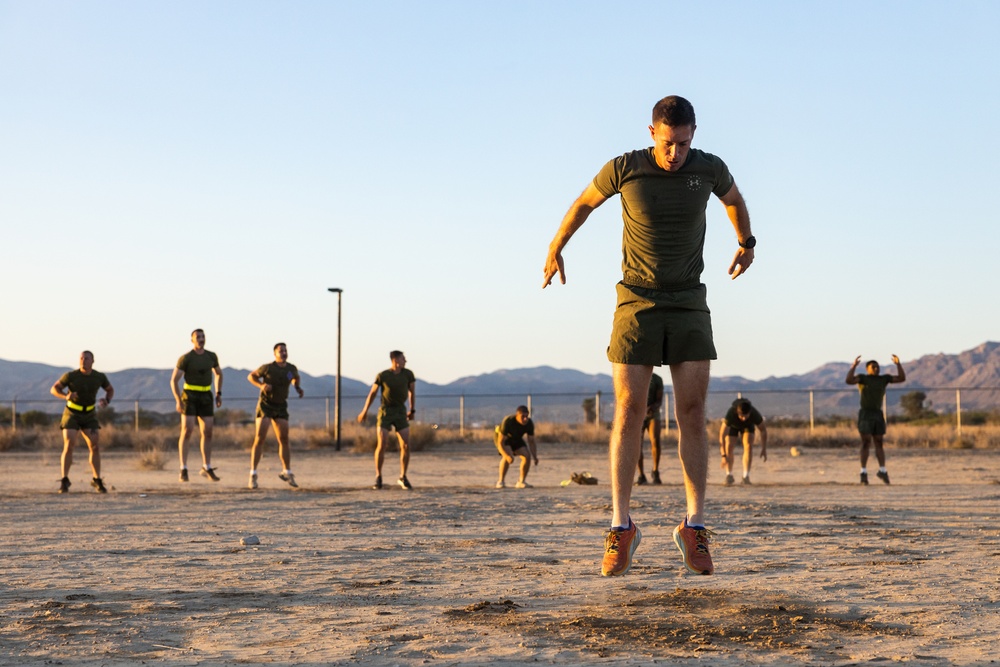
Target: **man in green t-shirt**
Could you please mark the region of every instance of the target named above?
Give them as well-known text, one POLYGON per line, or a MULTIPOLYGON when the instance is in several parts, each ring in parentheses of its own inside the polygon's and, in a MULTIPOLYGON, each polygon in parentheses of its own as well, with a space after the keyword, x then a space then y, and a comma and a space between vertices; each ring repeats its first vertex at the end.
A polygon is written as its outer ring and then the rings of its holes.
POLYGON ((521 457, 519 480, 515 488, 528 488, 532 486, 525 481, 531 466, 531 459, 538 466, 537 450, 534 435, 534 424, 530 417, 528 406, 522 405, 517 407, 514 414, 506 416, 495 430, 494 438, 496 447, 501 457, 499 469, 499 477, 495 487, 499 489, 505 488, 505 476, 516 455, 521 457))
POLYGON ((874 442, 875 454, 880 467, 876 476, 886 484, 890 483, 885 461, 883 439, 886 432, 886 423, 882 408, 883 402, 888 384, 905 382, 906 376, 898 356, 892 354, 892 360, 897 368, 897 375, 885 374, 879 375, 880 367, 877 361, 868 361, 866 365, 866 375, 859 376, 854 373, 861 360, 859 355, 855 360, 847 373, 846 384, 858 386, 860 394, 860 409, 858 415, 858 427, 861 440, 860 460, 861 464, 860 484, 868 485, 867 464, 870 446, 874 442))
POLYGON ((67 493, 71 484, 68 474, 73 461, 73 450, 81 432, 90 452, 90 463, 93 475, 91 484, 99 494, 107 492, 102 479, 99 445, 99 424, 96 414, 96 409, 106 407, 114 396, 114 390, 106 375, 93 369, 94 355, 89 351, 82 351, 78 369, 66 373, 49 389, 52 395, 66 402, 60 425, 64 442, 61 463, 60 493, 67 493), (97 399, 99 389, 104 389, 105 397, 97 399))
POLYGON ((405 368, 406 358, 401 351, 395 350, 390 353, 391 368, 377 374, 358 419, 359 424, 367 420, 367 414, 377 392, 381 390, 381 402, 377 419, 377 441, 375 455, 376 478, 372 488, 377 489, 383 488, 381 472, 384 459, 384 449, 390 434, 390 429, 394 428, 399 442, 401 474, 397 484, 404 489, 409 490, 413 488, 407 477, 409 457, 409 421, 413 420, 415 413, 415 377, 412 371, 405 368))
POLYGON ((749 476, 752 463, 752 453, 756 430, 760 429, 761 439, 761 449, 760 454, 762 461, 767 461, 767 430, 764 417, 748 400, 740 398, 734 401, 721 421, 719 439, 723 468, 726 474, 725 485, 731 487, 735 482, 732 472, 734 461, 734 454, 736 443, 742 441, 743 449, 743 484, 751 484, 749 476))
POLYGON ((300 385, 300 377, 296 366, 287 362, 288 355, 286 343, 277 343, 273 349, 275 361, 261 366, 248 375, 248 381, 261 390, 256 411, 256 428, 251 454, 251 467, 248 487, 253 490, 258 488, 257 468, 262 456, 263 446, 266 440, 268 427, 272 425, 279 444, 279 455, 283 468, 279 478, 293 487, 299 487, 290 466, 290 448, 288 436, 288 398, 290 386, 294 386, 300 399, 305 394, 300 385))
POLYGON ((179 482, 189 482, 187 463, 188 444, 197 424, 200 430, 200 444, 203 462, 200 474, 214 482, 221 480, 211 464, 211 444, 214 420, 214 408, 221 407, 223 375, 216 353, 205 350, 205 332, 201 329, 195 329, 191 335, 193 349, 179 358, 171 377, 171 387, 176 403, 176 410, 181 416, 181 432, 178 445, 180 462, 179 482), (212 378, 214 374, 215 380, 215 396, 212 395, 212 378), (183 376, 183 394, 179 390, 179 382, 183 376))
MULTIPOLYGON (((651 444, 652 467, 651 476, 653 484, 658 485, 662 483, 659 472, 660 452, 660 440, 662 428, 661 408, 663 404, 664 394, 664 383, 662 377, 653 372, 647 395, 647 409, 645 418, 642 425, 642 433, 648 432, 651 444)), ((640 445, 638 464, 639 475, 636 484, 643 485, 647 483, 647 479, 644 473, 644 466, 642 449, 640 445)))
POLYGON ((720 199, 735 230, 739 246, 727 272, 734 278, 744 274, 753 262, 755 241, 745 203, 725 163, 718 157, 691 147, 696 125, 694 109, 686 99, 672 95, 655 104, 649 130, 654 146, 625 154, 608 162, 571 206, 550 245, 543 270, 543 287, 548 286, 557 272, 562 283, 566 280, 562 250, 595 209, 616 193, 621 196, 623 223, 623 280, 617 284, 618 301, 607 358, 612 362, 616 404, 610 446, 612 489, 612 529, 606 534, 602 575, 625 575, 642 536, 629 515, 630 497, 641 444, 647 393, 653 368, 665 364, 670 366, 688 513, 672 534, 685 566, 691 573, 710 574, 714 571, 708 546, 710 534, 704 524, 704 505, 708 466, 708 440, 704 422, 710 360, 716 358, 705 286, 700 282, 706 226, 706 208, 711 195, 720 199))

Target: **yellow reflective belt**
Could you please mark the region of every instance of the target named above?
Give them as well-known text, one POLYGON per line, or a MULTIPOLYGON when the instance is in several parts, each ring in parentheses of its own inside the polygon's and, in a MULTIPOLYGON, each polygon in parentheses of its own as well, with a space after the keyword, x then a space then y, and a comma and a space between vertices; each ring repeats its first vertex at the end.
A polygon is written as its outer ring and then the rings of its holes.
POLYGON ((191 385, 187 383, 184 383, 183 388, 185 390, 206 392, 211 391, 211 385, 201 386, 191 385))
POLYGON ((91 411, 95 409, 95 405, 83 406, 67 400, 67 406, 71 409, 78 411, 85 412, 91 411))

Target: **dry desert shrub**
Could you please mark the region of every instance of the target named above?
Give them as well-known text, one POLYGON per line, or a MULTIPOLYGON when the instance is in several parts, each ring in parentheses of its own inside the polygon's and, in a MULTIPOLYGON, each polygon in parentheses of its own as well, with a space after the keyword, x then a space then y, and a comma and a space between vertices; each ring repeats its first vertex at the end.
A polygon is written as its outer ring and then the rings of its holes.
MULTIPOLYGON (((437 429, 423 423, 411 423, 409 427, 410 435, 409 443, 410 451, 422 451, 430 448, 436 443, 437 429)), ((377 433, 375 428, 360 428, 354 429, 353 438, 342 432, 342 441, 352 443, 350 449, 356 453, 367 453, 375 451, 377 444, 377 433)), ((393 452, 398 446, 398 439, 391 433, 388 443, 389 450, 393 452)))
POLYGON ((141 449, 136 462, 137 467, 142 470, 158 471, 163 470, 167 463, 168 458, 163 450, 151 447, 141 449))

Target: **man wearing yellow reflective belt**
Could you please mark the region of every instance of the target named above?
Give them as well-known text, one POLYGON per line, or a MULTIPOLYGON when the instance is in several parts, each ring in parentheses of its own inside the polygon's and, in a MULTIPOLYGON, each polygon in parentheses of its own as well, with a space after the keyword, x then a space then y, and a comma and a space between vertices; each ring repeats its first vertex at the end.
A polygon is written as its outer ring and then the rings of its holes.
POLYGON ((187 464, 187 445, 195 430, 196 420, 200 431, 200 443, 203 462, 200 474, 215 482, 220 480, 211 464, 211 444, 214 419, 214 408, 221 407, 223 376, 216 354, 205 349, 205 332, 201 329, 195 329, 191 335, 193 349, 179 358, 171 378, 171 387, 176 403, 176 410, 181 416, 181 432, 179 440, 180 473, 179 482, 189 482, 187 464), (212 379, 213 373, 215 378, 215 396, 212 395, 212 379), (183 394, 178 384, 183 374, 183 394))
POLYGON ((50 394, 67 402, 60 424, 63 433, 64 447, 61 462, 62 475, 60 493, 67 493, 71 484, 69 477, 69 471, 72 464, 72 453, 81 431, 90 451, 90 463, 93 475, 92 485, 98 493, 107 493, 102 479, 99 446, 99 425, 96 409, 106 407, 113 397, 114 390, 105 374, 93 370, 94 355, 89 350, 81 353, 79 370, 68 371, 51 387, 50 394), (106 396, 98 401, 97 392, 103 388, 106 396))

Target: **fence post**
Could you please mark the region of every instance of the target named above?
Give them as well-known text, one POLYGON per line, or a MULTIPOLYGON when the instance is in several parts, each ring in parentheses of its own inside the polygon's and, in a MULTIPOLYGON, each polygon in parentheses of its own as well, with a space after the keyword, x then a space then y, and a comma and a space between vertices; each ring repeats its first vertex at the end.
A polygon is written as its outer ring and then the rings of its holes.
POLYGON ((16 397, 12 401, 12 407, 11 420, 12 431, 16 432, 17 428, 16 423, 17 412, 16 401, 16 397))
POLYGON ((813 390, 809 390, 809 417, 810 429, 809 427, 810 436, 814 436, 814 394, 813 390))
POLYGON ((961 410, 961 390, 956 388, 956 408, 957 430, 957 436, 961 437, 962 433, 961 410))
POLYGON ((134 429, 137 434, 140 429, 140 415, 139 400, 137 397, 134 402, 134 429))
POLYGON ((530 415, 532 411, 532 397, 530 393, 527 396, 527 402, 526 406, 528 409, 530 415))
POLYGON ((459 398, 459 431, 460 437, 464 437, 465 408, 464 402, 464 393, 459 398))
POLYGON ((325 399, 325 424, 327 433, 331 432, 330 431, 330 398, 328 395, 325 399))
POLYGON ((670 395, 666 392, 664 392, 664 432, 669 434, 670 414, 670 395))
POLYGON ((596 425, 599 433, 601 429, 601 402, 602 394, 600 390, 596 394, 596 425))

